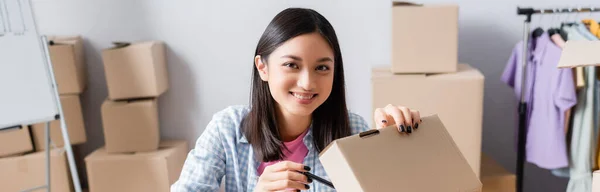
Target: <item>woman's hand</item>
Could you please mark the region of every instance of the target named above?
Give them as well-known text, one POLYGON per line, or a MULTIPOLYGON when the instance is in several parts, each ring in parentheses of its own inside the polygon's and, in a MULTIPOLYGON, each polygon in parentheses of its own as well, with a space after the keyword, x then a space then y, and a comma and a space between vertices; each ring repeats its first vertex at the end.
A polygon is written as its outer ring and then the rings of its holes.
POLYGON ((258 182, 254 190, 255 192, 272 191, 288 191, 309 190, 307 183, 313 182, 307 178, 308 177, 300 172, 305 172, 311 169, 307 166, 289 161, 283 161, 266 167, 265 168, 262 174, 259 178, 258 182))
POLYGON ((377 129, 384 128, 391 125, 396 125, 397 129, 401 132, 412 133, 413 129, 418 129, 419 124, 421 121, 419 111, 411 109, 401 106, 394 106, 389 103, 386 107, 382 108, 377 108, 374 113, 374 118, 376 122, 377 129))

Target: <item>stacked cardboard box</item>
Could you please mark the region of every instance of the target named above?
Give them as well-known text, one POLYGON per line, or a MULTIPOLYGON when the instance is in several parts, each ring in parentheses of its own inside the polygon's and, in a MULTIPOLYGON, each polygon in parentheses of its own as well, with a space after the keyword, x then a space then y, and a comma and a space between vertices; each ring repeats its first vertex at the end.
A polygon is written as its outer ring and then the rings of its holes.
POLYGON ((443 121, 452 137, 476 174, 479 176, 480 168, 483 101, 484 77, 480 71, 466 64, 458 64, 457 58, 458 52, 458 5, 418 5, 407 3, 394 2, 392 6, 392 59, 391 67, 377 67, 372 70, 372 103, 373 109, 383 107, 389 104, 404 106, 421 111, 421 117, 437 114, 443 121))
POLYGON ((30 133, 26 125, 21 125, 23 126, 0 130, 0 158, 10 156, 17 155, 28 152, 33 150, 32 139, 31 141, 30 133))
POLYGON ((160 147, 157 151, 129 153, 108 153, 105 147, 99 149, 95 151, 86 158, 87 171, 89 176, 90 190, 94 192, 115 191, 142 192, 148 192, 153 191, 160 192, 169 191, 169 187, 177 180, 181 172, 188 150, 188 144, 184 141, 166 140, 161 142, 160 147))
POLYGON ((188 144, 184 141, 161 141, 158 110, 158 97, 168 90, 168 77, 164 43, 159 41, 147 41, 134 43, 115 43, 114 47, 103 50, 102 54, 108 90, 108 97, 102 105, 101 112, 105 142, 105 146, 101 147, 85 158, 87 172, 90 191, 98 192, 107 191, 166 191, 180 173, 187 151, 188 144))
MULTIPOLYGON (((79 95, 60 95, 61 104, 69 136, 70 143, 74 145, 86 143, 87 139, 85 127, 79 95)), ((44 139, 45 135, 44 129, 47 123, 39 123, 31 126, 33 140, 36 151, 43 151, 45 147, 44 139)), ((50 138, 53 145, 59 148, 64 146, 64 142, 59 120, 55 120, 50 123, 50 138)))
POLYGON ((481 161, 482 161, 481 166, 481 181, 483 184, 483 188, 482 192, 514 192, 516 189, 516 175, 509 172, 497 162, 489 156, 482 154, 481 161))
MULTIPOLYGON (((0 191, 20 191, 37 187, 45 184, 45 157, 43 151, 45 147, 45 122, 32 125, 22 125, 21 127, 0 131, 0 158, 0 173, 0 191)), ((86 88, 87 78, 83 44, 83 39, 79 36, 50 36, 49 41, 49 55, 52 63, 54 74, 58 87, 63 114, 69 134, 69 139, 72 145, 83 144, 87 140, 80 99, 80 95, 86 88)), ((66 154, 63 148, 64 144, 59 120, 50 121, 49 133, 51 144, 57 148, 51 150, 51 191, 72 191, 72 184, 66 159, 66 154)))
POLYGON ((102 54, 108 90, 108 97, 102 105, 101 110, 106 149, 107 153, 141 152, 154 151, 158 149, 160 140, 157 99, 162 94, 168 90, 168 81, 165 52, 165 47, 162 42, 150 41, 123 45, 119 44, 112 48, 103 50, 102 54))
MULTIPOLYGON (((0 186, 0 191, 22 191, 41 186, 46 184, 46 162, 45 152, 36 152, 25 155, 0 158, 0 186)), ((71 192, 73 190, 72 179, 71 181, 65 150, 62 148, 56 148, 51 150, 50 156, 51 178, 51 191, 71 192)))
MULTIPOLYGON (((83 39, 79 36, 55 36, 49 38, 50 42, 49 51, 54 73, 58 86, 61 104, 65 121, 69 135, 71 145, 84 144, 87 140, 84 121, 81 104, 80 95, 86 88, 87 82, 87 77, 83 45, 83 39)), ((31 126, 32 134, 34 145, 36 151, 41 151, 45 149, 44 138, 44 128, 47 123, 39 123, 31 126)), ((64 142, 59 120, 55 120, 50 123, 50 138, 53 145, 57 147, 64 147, 64 142)))

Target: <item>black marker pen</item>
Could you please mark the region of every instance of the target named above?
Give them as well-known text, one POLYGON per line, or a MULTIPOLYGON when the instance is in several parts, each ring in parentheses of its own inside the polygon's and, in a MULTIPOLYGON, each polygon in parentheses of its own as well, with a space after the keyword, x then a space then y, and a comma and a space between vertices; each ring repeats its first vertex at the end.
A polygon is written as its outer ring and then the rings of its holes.
POLYGON ((310 178, 326 185, 332 188, 332 189, 336 189, 335 188, 332 183, 320 177, 310 173, 311 172, 302 172, 302 174, 303 174, 310 178))

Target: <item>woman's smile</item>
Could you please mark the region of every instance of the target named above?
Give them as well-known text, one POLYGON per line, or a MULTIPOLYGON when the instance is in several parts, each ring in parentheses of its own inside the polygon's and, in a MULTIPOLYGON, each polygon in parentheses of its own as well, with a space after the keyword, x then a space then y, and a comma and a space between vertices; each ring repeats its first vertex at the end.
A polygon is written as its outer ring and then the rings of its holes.
POLYGON ((298 103, 303 104, 310 104, 313 100, 314 98, 318 96, 318 94, 312 93, 293 92, 292 92, 289 92, 291 96, 292 95, 296 99, 298 103))

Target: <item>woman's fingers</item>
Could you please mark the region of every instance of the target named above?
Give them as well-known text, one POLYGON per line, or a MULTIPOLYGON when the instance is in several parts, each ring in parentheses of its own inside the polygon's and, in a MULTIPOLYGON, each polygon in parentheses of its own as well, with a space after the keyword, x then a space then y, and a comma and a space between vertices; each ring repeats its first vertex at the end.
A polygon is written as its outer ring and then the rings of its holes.
POLYGON ((264 172, 277 172, 289 170, 294 171, 299 171, 301 172, 310 171, 310 167, 306 166, 305 166, 302 164, 297 163, 290 161, 281 161, 281 162, 274 164, 265 168, 264 172))
POLYGON ((290 189, 308 190, 309 188, 309 186, 305 184, 296 181, 290 180, 277 180, 279 181, 270 182, 265 185, 266 190, 270 191, 274 191, 290 189))
POLYGON ((374 113, 374 118, 376 122, 376 128, 379 129, 384 128, 395 123, 392 117, 388 115, 387 115, 383 108, 377 108, 374 113))
POLYGON ((406 132, 408 133, 412 133, 413 127, 412 115, 409 109, 405 107, 399 106, 398 109, 402 112, 402 116, 404 119, 405 124, 406 128, 406 132))
POLYGON ((375 110, 374 116, 377 124, 378 129, 394 124, 398 125, 398 130, 401 132, 411 133, 418 128, 419 124, 421 123, 420 112, 416 110, 413 110, 403 106, 396 106, 389 104, 383 109, 379 108, 375 110))
POLYGON ((311 170, 308 166, 290 161, 283 161, 266 167, 259 179, 260 187, 261 189, 269 191, 283 191, 292 189, 295 190, 308 190, 309 187, 306 183, 312 182, 307 176, 301 173, 311 170))
POLYGON ((396 107, 392 105, 387 105, 384 109, 387 114, 388 115, 392 116, 393 120, 394 120, 396 125, 398 126, 398 130, 401 132, 406 132, 406 124, 405 119, 401 111, 396 107))
POLYGON ((272 174, 268 175, 270 176, 266 178, 264 178, 268 181, 287 180, 290 180, 304 183, 308 183, 308 179, 305 175, 300 173, 296 171, 279 171, 281 172, 276 172, 272 174))
POLYGON ((413 118, 414 124, 414 128, 417 129, 418 129, 418 127, 421 122, 420 112, 417 110, 411 110, 412 120, 413 118))

